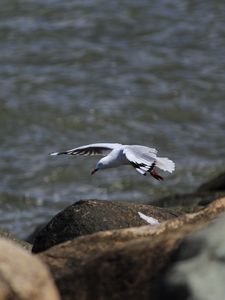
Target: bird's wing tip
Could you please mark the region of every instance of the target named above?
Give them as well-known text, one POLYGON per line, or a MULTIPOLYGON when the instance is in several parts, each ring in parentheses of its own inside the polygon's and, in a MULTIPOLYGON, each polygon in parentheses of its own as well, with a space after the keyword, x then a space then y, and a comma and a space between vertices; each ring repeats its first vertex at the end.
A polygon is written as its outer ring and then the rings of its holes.
POLYGON ((51 156, 55 156, 58 155, 58 152, 53 152, 48 154, 51 156))

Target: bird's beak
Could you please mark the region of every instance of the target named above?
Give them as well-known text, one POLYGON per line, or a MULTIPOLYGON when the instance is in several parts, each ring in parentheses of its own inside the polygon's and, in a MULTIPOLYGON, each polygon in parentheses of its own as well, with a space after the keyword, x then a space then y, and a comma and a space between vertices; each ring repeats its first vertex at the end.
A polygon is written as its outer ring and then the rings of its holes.
POLYGON ((94 169, 91 173, 91 175, 94 175, 98 170, 99 169, 94 169))

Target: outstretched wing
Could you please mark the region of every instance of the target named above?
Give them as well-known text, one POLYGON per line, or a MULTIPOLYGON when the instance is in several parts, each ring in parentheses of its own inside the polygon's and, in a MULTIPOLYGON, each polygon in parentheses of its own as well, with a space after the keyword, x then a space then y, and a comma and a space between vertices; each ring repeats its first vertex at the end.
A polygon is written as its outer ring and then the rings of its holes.
POLYGON ((150 171, 154 168, 156 161, 156 156, 157 150, 153 148, 149 148, 144 146, 133 145, 131 146, 126 146, 123 151, 126 157, 134 168, 140 173, 143 175, 146 175, 146 172, 150 171))
POLYGON ((110 152, 117 147, 119 147, 122 145, 115 143, 98 143, 94 144, 91 144, 82 146, 65 151, 61 152, 54 152, 49 155, 55 156, 53 155, 60 155, 64 154, 69 155, 82 155, 86 156, 99 155, 106 155, 110 152))

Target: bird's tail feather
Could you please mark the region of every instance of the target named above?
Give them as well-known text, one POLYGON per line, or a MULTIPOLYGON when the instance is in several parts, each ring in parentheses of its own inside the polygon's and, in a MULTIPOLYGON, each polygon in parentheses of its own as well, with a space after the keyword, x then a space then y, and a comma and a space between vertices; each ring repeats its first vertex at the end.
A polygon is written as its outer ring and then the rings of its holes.
POLYGON ((171 173, 175 170, 175 163, 171 160, 167 158, 161 157, 157 157, 156 162, 156 167, 165 171, 167 171, 171 173))

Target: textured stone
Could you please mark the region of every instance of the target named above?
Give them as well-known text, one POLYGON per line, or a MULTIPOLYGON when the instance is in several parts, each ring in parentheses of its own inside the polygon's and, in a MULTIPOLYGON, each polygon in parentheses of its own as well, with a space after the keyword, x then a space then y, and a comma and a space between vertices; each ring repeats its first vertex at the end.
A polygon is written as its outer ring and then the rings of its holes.
POLYGON ((37 235, 35 239, 32 251, 35 253, 43 251, 55 245, 72 239, 79 236, 93 233, 108 230, 146 225, 146 221, 145 221, 139 217, 138 212, 139 211, 145 214, 153 217, 160 221, 163 221, 177 216, 177 215, 165 209, 155 207, 148 205, 122 202, 112 201, 90 200, 88 201, 80 201, 68 207, 55 216, 37 235))
POLYGON ((146 226, 116 230, 100 232, 90 235, 82 236, 62 244, 56 246, 40 254, 39 257, 48 265, 62 296, 63 300, 95 300, 99 299, 104 300, 135 299, 150 300, 154 293, 155 283, 160 278, 162 270, 166 267, 174 251, 178 248, 184 237, 191 233, 204 227, 214 218, 220 213, 225 211, 225 197, 214 202, 204 209, 196 213, 188 214, 166 221, 156 226, 146 226))

